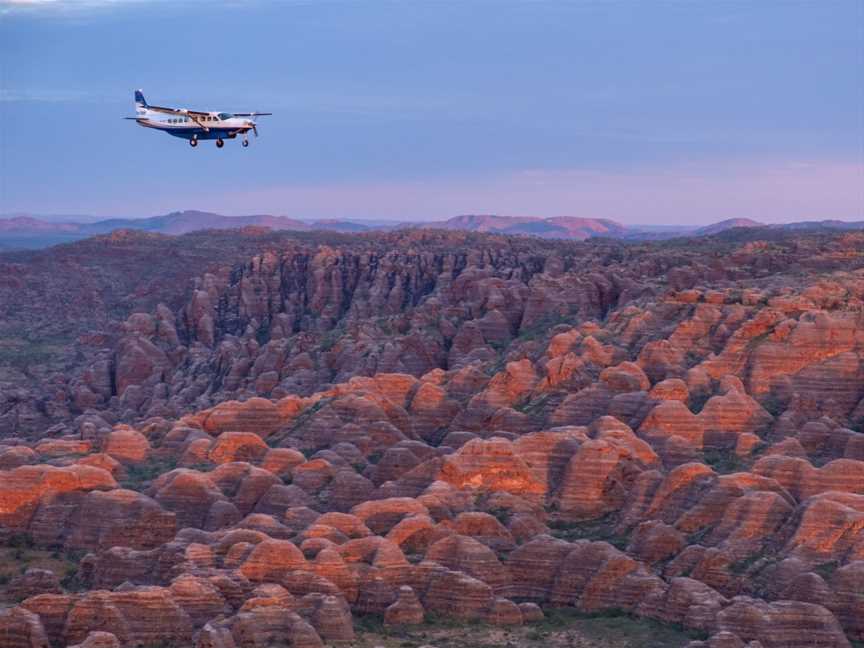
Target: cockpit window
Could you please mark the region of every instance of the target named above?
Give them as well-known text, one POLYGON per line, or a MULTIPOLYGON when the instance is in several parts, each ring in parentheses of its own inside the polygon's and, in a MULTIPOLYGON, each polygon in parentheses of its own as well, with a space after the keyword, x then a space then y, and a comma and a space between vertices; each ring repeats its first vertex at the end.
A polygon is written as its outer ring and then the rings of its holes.
POLYGON ((234 116, 232 114, 223 112, 218 114, 218 118, 221 120, 225 120, 230 119, 234 116))

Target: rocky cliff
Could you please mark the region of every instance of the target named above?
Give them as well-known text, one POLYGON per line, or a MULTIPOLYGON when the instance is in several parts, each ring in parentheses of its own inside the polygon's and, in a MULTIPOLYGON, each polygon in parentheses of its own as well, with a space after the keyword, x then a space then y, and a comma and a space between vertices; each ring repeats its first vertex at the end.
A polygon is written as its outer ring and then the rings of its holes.
POLYGON ((40 364, 8 363, 0 411, 0 540, 53 551, 76 566, 67 575, 33 568, 7 580, 0 635, 5 646, 135 645, 258 646, 277 641, 302 646, 354 640, 356 620, 373 615, 389 625, 416 624, 437 616, 501 625, 529 623, 562 606, 590 614, 614 611, 689 629, 703 646, 852 646, 864 633, 864 236, 737 232, 699 240, 658 243, 562 242, 431 231, 318 239, 253 230, 230 247, 222 234, 88 240, 94 260, 72 245, 58 253, 74 279, 39 256, 8 259, 2 282, 6 341, 16 322, 77 335, 45 351, 40 364), (54 319, 25 298, 43 289, 56 296, 54 319), (179 261, 156 253, 200 244, 179 261))

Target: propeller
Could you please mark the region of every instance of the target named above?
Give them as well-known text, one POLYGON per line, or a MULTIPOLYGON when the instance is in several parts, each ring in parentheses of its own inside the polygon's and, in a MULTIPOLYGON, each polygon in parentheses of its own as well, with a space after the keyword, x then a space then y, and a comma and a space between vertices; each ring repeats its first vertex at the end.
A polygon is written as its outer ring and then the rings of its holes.
POLYGON ((257 125, 256 122, 252 119, 250 119, 246 121, 246 126, 252 129, 257 139, 258 135, 257 125))

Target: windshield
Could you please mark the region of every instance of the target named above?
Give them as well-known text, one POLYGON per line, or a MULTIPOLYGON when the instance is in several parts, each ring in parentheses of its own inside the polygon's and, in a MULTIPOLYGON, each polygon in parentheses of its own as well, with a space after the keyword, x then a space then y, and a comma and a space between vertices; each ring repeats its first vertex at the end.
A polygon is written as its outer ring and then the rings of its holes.
POLYGON ((233 115, 229 113, 224 112, 218 114, 218 118, 221 120, 225 120, 230 119, 234 116, 233 115))

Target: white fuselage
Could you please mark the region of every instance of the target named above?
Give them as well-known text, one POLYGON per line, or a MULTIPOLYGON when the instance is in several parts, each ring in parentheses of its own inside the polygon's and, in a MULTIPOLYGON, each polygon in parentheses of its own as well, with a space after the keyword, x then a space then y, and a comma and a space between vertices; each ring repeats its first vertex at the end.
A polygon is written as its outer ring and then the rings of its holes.
POLYGON ((219 113, 215 112, 204 115, 174 115, 153 111, 140 107, 136 110, 137 116, 136 121, 141 126, 163 131, 171 135, 188 139, 194 138, 201 139, 233 138, 238 134, 247 133, 252 127, 250 121, 244 118, 236 117, 227 113, 219 113))

